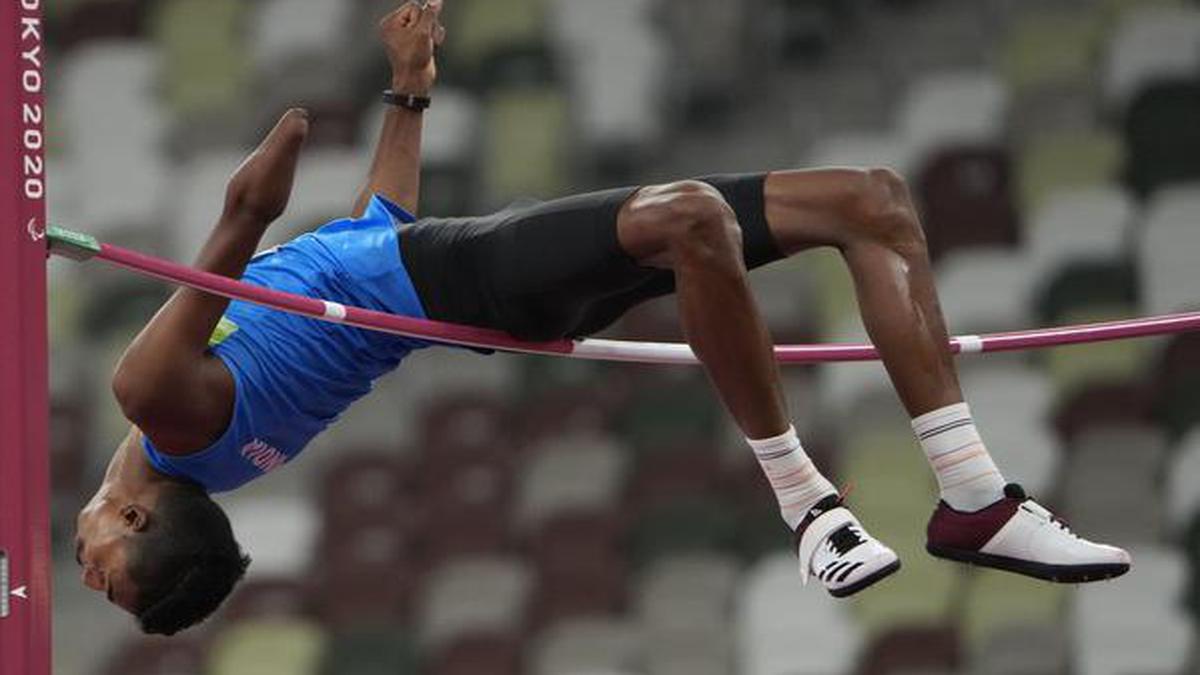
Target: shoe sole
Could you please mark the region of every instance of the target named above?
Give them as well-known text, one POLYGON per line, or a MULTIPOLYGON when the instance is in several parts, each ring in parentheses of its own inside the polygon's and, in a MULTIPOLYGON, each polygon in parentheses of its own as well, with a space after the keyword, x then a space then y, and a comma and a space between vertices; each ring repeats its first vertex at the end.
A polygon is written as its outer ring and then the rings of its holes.
POLYGON ((857 593, 873 585, 898 571, 901 567, 901 563, 900 558, 896 560, 866 577, 850 585, 837 589, 827 589, 830 595, 836 598, 843 598, 857 593))
POLYGON ((1010 572, 1055 583, 1074 584, 1107 580, 1121 576, 1130 570, 1130 565, 1125 563, 1109 564, 1077 565, 1066 566, 1045 564, 971 551, 965 551, 927 543, 926 549, 930 555, 942 559, 1010 572))

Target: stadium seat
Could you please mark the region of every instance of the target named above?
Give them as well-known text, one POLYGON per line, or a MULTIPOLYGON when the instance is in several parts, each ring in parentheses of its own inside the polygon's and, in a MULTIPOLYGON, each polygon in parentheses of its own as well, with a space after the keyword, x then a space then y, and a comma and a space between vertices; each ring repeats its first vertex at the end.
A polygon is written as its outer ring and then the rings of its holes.
POLYGON ((1025 239, 1033 266, 1031 277, 1037 281, 1047 280, 1055 269, 1069 263, 1102 260, 1120 260, 1127 256, 1131 228, 1135 223, 1135 207, 1130 196, 1117 186, 1096 185, 1091 187, 1070 188, 1048 195, 1028 220, 1025 239))
POLYGON ((1157 357, 1152 376, 1153 398, 1156 416, 1174 438, 1182 437, 1200 421, 1200 416, 1194 404, 1200 394, 1200 337, 1192 332, 1171 337, 1157 357))
MULTIPOLYGON (((1061 624, 1070 595, 1067 587, 999 571, 975 569, 964 578, 962 603, 956 622, 970 651, 979 655, 990 643, 1027 626, 1047 627, 1061 624)), ((1052 633, 1042 643, 1049 642, 1052 646, 1055 640, 1061 641, 1061 636, 1052 633)), ((1048 658, 1057 651, 1060 659, 1063 648, 1061 644, 1057 649, 1051 649, 1048 658)))
POLYGON ((530 536, 526 543, 529 559, 536 569, 537 584, 530 614, 530 626, 543 627, 553 622, 571 617, 605 615, 623 611, 626 602, 627 566, 621 547, 625 519, 618 513, 585 513, 576 511, 562 513, 543 522, 538 530, 530 536))
POLYGON ((169 0, 158 4, 152 16, 152 29, 155 42, 162 49, 165 95, 173 110, 186 119, 193 120, 204 112, 221 111, 235 103, 250 77, 247 49, 242 31, 250 6, 233 0, 169 0))
POLYGON ((296 577, 304 572, 313 553, 319 531, 320 518, 310 500, 281 497, 230 498, 221 501, 232 524, 235 536, 254 560, 247 577, 296 577))
POLYGON ((999 630, 988 638, 986 642, 974 651, 972 661, 972 672, 981 675, 1047 675, 1066 672, 1069 656, 1066 635, 1066 627, 1057 622, 1048 624, 1020 624, 999 630))
POLYGON ((234 624, 223 629, 214 639, 208 651, 208 675, 318 675, 322 657, 328 643, 329 635, 316 624, 301 620, 272 619, 234 624))
POLYGON ((311 617, 313 608, 309 595, 311 588, 307 581, 282 577, 266 578, 259 577, 239 584, 219 611, 217 618, 224 623, 280 619, 302 619, 311 617))
POLYGON ((956 672, 964 658, 960 635, 952 627, 933 625, 929 626, 902 625, 874 637, 865 648, 856 671, 858 675, 887 675, 916 672, 945 673, 956 672))
MULTIPOLYGON (((660 642, 674 643, 663 647, 664 660, 673 661, 678 657, 671 653, 679 643, 692 643, 697 649, 706 639, 729 635, 741 571, 739 561, 731 556, 713 553, 695 553, 660 558, 643 571, 637 584, 636 615, 640 620, 643 632, 651 638, 647 647, 651 656, 659 652, 660 642)), ((718 644, 722 651, 728 650, 733 644, 718 644)))
POLYGON ((1192 637, 1192 630, 1186 618, 1178 607, 1185 580, 1186 569, 1180 556, 1173 551, 1149 547, 1131 550, 1136 571, 1118 583, 1085 585, 1079 589, 1072 615, 1073 660, 1079 670, 1094 675, 1115 675, 1129 673, 1179 673, 1185 662, 1192 637), (1155 626, 1153 631, 1141 630, 1142 626, 1155 626))
POLYGON ((1140 304, 1140 284, 1135 267, 1125 258, 1107 260, 1085 260, 1063 264, 1042 279, 1037 289, 1037 296, 1034 300, 1034 308, 1039 321, 1044 324, 1059 324, 1071 322, 1071 318, 1089 314, 1109 314, 1115 319, 1123 310, 1132 313, 1140 304))
POLYGON ((160 637, 138 637, 132 638, 117 646, 102 668, 97 671, 103 675, 195 675, 203 672, 205 659, 203 646, 196 641, 185 637, 166 638, 160 637))
POLYGON ((1135 426, 1153 423, 1150 387, 1140 381, 1122 381, 1100 382, 1084 387, 1077 388, 1065 396, 1059 396, 1053 408, 1052 424, 1061 441, 1069 444, 1080 434, 1090 428, 1114 424, 1135 426))
POLYGON ((1110 541, 1126 545, 1155 543, 1162 534, 1164 509, 1162 492, 1158 487, 1165 449, 1165 434, 1153 427, 1124 427, 1114 426, 1096 426, 1079 435, 1072 445, 1064 477, 1064 514, 1074 530, 1094 540, 1110 541))
POLYGON ((1008 151, 1001 146, 948 146, 927 158, 916 182, 915 194, 921 205, 929 254, 935 262, 953 250, 972 247, 1016 247, 1020 240, 1020 223, 1013 192, 1012 167, 1008 151))
POLYGON ((1034 369, 1022 370, 1001 365, 972 364, 962 370, 961 377, 963 390, 989 451, 1009 479, 1022 483, 1030 494, 1043 494, 1054 487, 1060 458, 1056 441, 1046 423, 1045 412, 1053 399, 1049 382, 1034 369))
POLYGON ((424 650, 434 650, 452 643, 460 637, 475 633, 513 635, 522 627, 533 583, 531 572, 522 560, 505 557, 477 556, 457 559, 431 571, 423 590, 416 614, 418 635, 424 650))
POLYGON ((546 15, 546 0, 470 0, 447 6, 445 20, 449 33, 454 34, 455 46, 448 65, 463 77, 476 77, 486 86, 486 80, 480 75, 490 62, 507 55, 517 54, 541 47, 545 43, 546 15))
POLYGON ((1131 103, 1124 121, 1124 134, 1129 153, 1124 173, 1124 180, 1139 197, 1146 199, 1159 189, 1172 184, 1200 180, 1200 130, 1191 124, 1200 112, 1200 81, 1192 80, 1165 81, 1149 86, 1131 103))
POLYGON ((1114 109, 1120 111, 1149 85, 1159 81, 1194 76, 1200 66, 1200 9, 1183 5, 1172 7, 1151 7, 1122 16, 1108 47, 1104 78, 1104 91, 1107 103, 1114 109))
POLYGON ((637 516, 628 538, 629 556, 635 566, 648 564, 663 556, 707 551, 731 553, 736 550, 738 543, 738 514, 727 500, 714 495, 698 497, 681 498, 659 503, 637 516))
POLYGON ((886 132, 884 133, 834 134, 818 139, 808 154, 797 165, 802 166, 844 166, 865 167, 878 166, 891 168, 908 177, 918 168, 913 163, 921 157, 913 157, 903 138, 896 133, 886 132))
POLYGON ((605 511, 615 508, 622 493, 628 468, 628 451, 616 437, 601 435, 547 439, 530 451, 524 469, 519 472, 518 494, 514 515, 518 528, 533 529, 552 515, 574 512, 605 511))
POLYGON ((1166 506, 1167 525, 1171 534, 1176 535, 1183 534, 1194 516, 1200 513, 1200 431, 1193 431, 1183 438, 1168 461, 1164 474, 1166 478, 1166 490, 1164 499, 1166 506))
POLYGON ((947 254, 937 267, 937 284, 939 300, 951 334, 978 334, 987 332, 1008 330, 1030 324, 1029 298, 1032 293, 1032 259, 1022 251, 990 247, 986 248, 957 250, 947 254))
POLYGON ((145 3, 140 0, 88 0, 82 2, 64 3, 63 9, 47 11, 47 16, 54 21, 54 39, 62 54, 87 42, 113 40, 129 40, 141 37, 145 27, 145 3))
POLYGON ((1120 137, 1112 133, 1085 125, 1081 128, 1055 129, 1033 135, 1021 143, 1016 152, 1016 189, 1020 206, 1025 213, 1037 213, 1047 199, 1065 190, 1112 184, 1120 175, 1126 152, 1120 137))
POLYGON ((1195 226, 1195 215, 1200 207, 1200 181, 1164 190, 1157 194, 1151 202, 1141 230, 1138 266, 1147 310, 1154 314, 1200 308, 1200 281, 1196 278, 1193 261, 1187 252, 1200 245, 1200 231, 1195 226))
POLYGON ((267 0, 257 4, 252 16, 250 44, 253 49, 252 59, 260 73, 270 72, 291 58, 310 54, 332 58, 347 37, 345 30, 351 18, 350 11, 352 3, 330 3, 319 0, 267 0))
MULTIPOLYGON (((1095 385, 1116 382, 1130 382, 1139 380, 1152 364, 1154 341, 1125 340, 1082 344, 1055 348, 1040 355, 1044 370, 1051 378, 1058 396, 1069 397, 1075 392, 1095 385)), ((1131 308, 1101 309, 1093 311, 1079 311, 1068 313, 1060 322, 1069 325, 1084 324, 1130 318, 1136 311, 1131 308)))
POLYGON ((521 675, 523 655, 520 642, 510 637, 490 635, 476 635, 462 638, 444 648, 427 660, 427 666, 423 672, 433 675, 477 675, 484 673, 491 675, 521 675))
POLYGON ((550 88, 516 87, 494 93, 487 99, 484 117, 485 134, 483 143, 482 172, 483 187, 489 207, 502 207, 516 199, 529 198, 547 199, 559 196, 567 190, 570 178, 568 150, 568 111, 566 98, 557 90, 550 88))
POLYGON ((897 113, 897 128, 913 154, 919 156, 947 146, 987 146, 1001 140, 1009 106, 1009 93, 1003 83, 988 72, 963 71, 938 73, 925 76, 911 86, 897 113))
POLYGON ((533 675, 559 675, 563 673, 594 673, 608 675, 637 672, 644 648, 643 637, 633 624, 617 619, 596 617, 567 620, 549 627, 540 633, 530 645, 527 657, 527 672, 533 675))
POLYGON ((1007 83, 1018 98, 1030 90, 1074 85, 1080 82, 1089 83, 1092 78, 1095 53, 1104 34, 1103 18, 1093 13, 1082 12, 1052 6, 1047 8, 1031 7, 1020 12, 1003 41, 1001 69, 1007 83))
POLYGON ((417 675, 419 661, 415 646, 408 640, 402 627, 394 624, 334 633, 330 638, 328 646, 323 655, 320 675, 417 675))
POLYGON ((723 459, 715 448, 685 444, 681 447, 672 449, 657 448, 642 454, 639 458, 628 492, 628 502, 642 508, 660 502, 680 497, 701 496, 719 491, 722 485, 723 459))
POLYGON ((344 629, 367 625, 389 624, 397 622, 406 616, 420 582, 419 544, 411 526, 405 527, 392 520, 379 522, 361 522, 325 530, 318 553, 312 561, 313 600, 317 613, 328 626, 344 629))
POLYGON ((338 530, 362 521, 379 521, 400 520, 398 512, 407 506, 405 497, 410 494, 404 466, 393 453, 352 452, 331 462, 321 477, 318 497, 326 530, 338 530))
POLYGON ((616 423, 619 436, 632 439, 638 450, 679 446, 691 442, 704 446, 709 445, 716 432, 719 411, 718 404, 699 371, 651 371, 641 370, 628 400, 619 414, 616 423))
POLYGON ((801 662, 809 673, 848 673, 864 640, 861 627, 852 620, 846 604, 830 598, 820 588, 800 586, 795 554, 782 553, 764 559, 748 571, 738 592, 736 613, 737 665, 733 672, 743 675, 792 675, 801 662))

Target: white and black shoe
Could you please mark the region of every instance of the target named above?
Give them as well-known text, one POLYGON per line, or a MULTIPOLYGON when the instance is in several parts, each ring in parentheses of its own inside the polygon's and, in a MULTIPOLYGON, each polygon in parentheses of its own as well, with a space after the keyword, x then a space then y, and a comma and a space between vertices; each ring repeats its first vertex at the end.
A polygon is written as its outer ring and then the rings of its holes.
POLYGON ((807 584, 810 577, 816 577, 833 597, 847 597, 865 589, 899 570, 901 563, 896 553, 867 533, 852 513, 843 506, 842 497, 831 495, 822 500, 810 510, 795 532, 795 541, 803 584, 807 584))
POLYGON ((1114 578, 1125 574, 1131 567, 1131 556, 1120 548, 1091 542, 1076 535, 1049 511, 1028 497, 1019 485, 1011 484, 1005 488, 1005 497, 991 506, 973 513, 959 512, 943 502, 939 504, 928 526, 927 551, 937 557, 1007 571, 1058 583, 1080 583, 1114 578))

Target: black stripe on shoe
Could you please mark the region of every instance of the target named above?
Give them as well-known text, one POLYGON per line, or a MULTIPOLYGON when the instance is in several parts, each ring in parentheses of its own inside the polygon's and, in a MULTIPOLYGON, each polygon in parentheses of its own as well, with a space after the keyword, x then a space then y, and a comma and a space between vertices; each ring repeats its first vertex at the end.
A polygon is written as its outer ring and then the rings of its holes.
POLYGON ((845 581, 854 571, 861 567, 866 563, 863 562, 857 562, 852 565, 839 575, 836 580, 837 583, 841 583, 845 581))

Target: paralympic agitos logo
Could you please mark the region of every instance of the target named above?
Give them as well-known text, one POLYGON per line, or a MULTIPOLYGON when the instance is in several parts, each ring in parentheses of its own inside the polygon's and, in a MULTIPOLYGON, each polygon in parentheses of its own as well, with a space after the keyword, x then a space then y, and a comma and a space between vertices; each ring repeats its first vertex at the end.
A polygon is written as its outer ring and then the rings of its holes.
POLYGON ((43 26, 40 14, 42 0, 18 0, 20 8, 19 19, 19 59, 18 66, 21 97, 19 130, 22 195, 28 200, 42 200, 45 195, 45 139, 43 130, 44 108, 41 102, 45 87, 43 63, 43 26))

